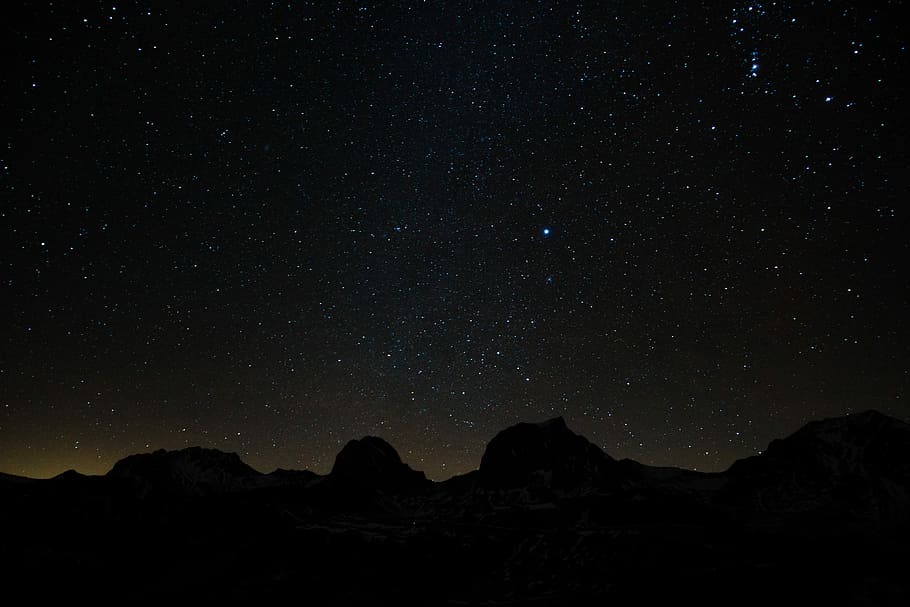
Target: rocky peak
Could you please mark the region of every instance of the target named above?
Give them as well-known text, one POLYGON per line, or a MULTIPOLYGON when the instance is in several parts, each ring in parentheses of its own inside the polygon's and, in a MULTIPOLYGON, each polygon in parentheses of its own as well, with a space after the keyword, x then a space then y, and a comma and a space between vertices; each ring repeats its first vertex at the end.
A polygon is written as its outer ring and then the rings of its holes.
POLYGON ((843 512, 882 516, 890 512, 903 511, 910 502, 910 425, 873 410, 809 423, 788 437, 774 440, 762 454, 735 462, 728 471, 729 485, 722 496, 735 501, 745 501, 758 509, 768 511, 805 512, 836 508, 843 512))
POLYGON ((373 436, 367 436, 359 440, 350 440, 337 456, 330 476, 341 481, 365 487, 389 489, 400 489, 418 487, 428 482, 423 472, 413 470, 406 464, 402 462, 398 453, 390 444, 381 438, 373 436))
POLYGON ((615 465, 615 461, 586 439, 570 430, 561 416, 539 423, 520 423, 503 430, 490 441, 482 458, 479 472, 483 484, 508 487, 539 485, 560 488, 602 484, 615 465))
POLYGON ((263 475, 243 462, 236 453, 227 453, 214 449, 192 447, 174 451, 159 450, 151 453, 133 455, 118 461, 107 475, 110 478, 128 481, 141 496, 152 493, 198 495, 228 492, 253 487, 263 475))

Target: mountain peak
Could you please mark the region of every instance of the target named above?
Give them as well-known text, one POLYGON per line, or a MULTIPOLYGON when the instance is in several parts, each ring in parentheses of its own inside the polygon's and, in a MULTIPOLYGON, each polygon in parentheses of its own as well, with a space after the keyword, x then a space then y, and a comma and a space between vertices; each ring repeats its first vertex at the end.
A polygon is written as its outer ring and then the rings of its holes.
POLYGON ((423 472, 413 470, 407 464, 403 463, 397 451, 384 439, 374 436, 366 436, 361 439, 349 441, 336 457, 330 476, 345 482, 365 487, 376 488, 397 489, 421 486, 428 482, 423 472))
POLYGON ((851 452, 869 445, 877 443, 882 434, 896 433, 903 434, 910 432, 910 425, 873 409, 868 410, 843 416, 823 419, 809 422, 788 437, 772 441, 765 453, 768 454, 782 450, 781 453, 794 449, 799 445, 803 448, 817 447, 822 444, 851 445, 851 452))
POLYGON ((198 495, 227 492, 250 487, 263 475, 242 461, 238 454, 223 452, 219 450, 199 447, 190 447, 170 452, 162 449, 149 453, 132 455, 118 461, 106 476, 131 482, 139 495, 157 493, 198 495))
POLYGON ((559 416, 534 424, 543 429, 551 428, 558 431, 563 429, 571 431, 569 430, 565 420, 563 416, 559 416))
POLYGON ((52 480, 58 481, 69 482, 78 481, 87 477, 74 469, 69 469, 53 477, 52 480))
POLYGON ((615 466, 615 461, 586 439, 570 430, 563 417, 557 417, 538 423, 518 423, 498 433, 489 443, 482 457, 479 473, 487 485, 513 487, 531 485, 540 485, 563 488, 598 484, 603 481, 609 468, 615 466))
POLYGON ((910 487, 910 425, 873 409, 853 414, 810 422, 786 438, 773 440, 762 454, 734 462, 727 473, 731 479, 727 494, 737 500, 745 499, 761 509, 771 511, 813 511, 833 505, 858 513, 882 512, 894 509, 898 503, 910 499, 903 487, 910 487))

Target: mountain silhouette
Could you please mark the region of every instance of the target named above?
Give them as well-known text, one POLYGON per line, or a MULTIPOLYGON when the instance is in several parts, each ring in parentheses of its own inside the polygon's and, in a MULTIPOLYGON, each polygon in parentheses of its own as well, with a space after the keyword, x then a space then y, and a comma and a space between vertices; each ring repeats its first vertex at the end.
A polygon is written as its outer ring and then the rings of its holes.
POLYGON ((847 416, 810 422, 788 437, 772 441, 762 454, 735 462, 725 474, 729 479, 723 497, 755 511, 785 513, 818 512, 822 511, 863 517, 888 518, 905 515, 910 509, 910 424, 871 410, 847 416))
POLYGON ((585 438, 570 430, 561 416, 539 423, 520 423, 503 430, 490 441, 482 457, 479 472, 480 481, 487 486, 511 487, 540 486, 565 489, 601 485, 609 480, 610 473, 618 471, 615 460, 585 438))
POLYGON ((518 423, 494 435, 476 472, 434 483, 404 463, 389 442, 371 435, 345 444, 328 475, 281 469, 262 475, 234 454, 198 447, 133 455, 118 461, 106 476, 84 476, 72 470, 44 481, 0 473, 0 565, 10 584, 28 588, 33 600, 58 600, 78 598, 135 603, 187 601, 270 602, 304 595, 315 603, 354 605, 455 604, 566 605, 680 602, 757 605, 806 602, 904 605, 910 600, 910 499, 910 425, 876 411, 809 423, 786 438, 773 441, 762 454, 735 462, 727 471, 709 474, 613 459, 558 418, 538 423, 518 423))
POLYGON ((399 454, 388 442, 376 436, 366 436, 361 439, 349 441, 336 457, 330 476, 331 478, 362 487, 396 490, 418 488, 425 485, 429 482, 423 472, 415 471, 401 461, 399 454))
POLYGON ((206 495, 230 492, 253 488, 262 484, 263 475, 243 462, 236 453, 226 453, 218 450, 198 447, 191 447, 174 451, 159 450, 151 453, 131 455, 117 462, 106 477, 126 483, 140 496, 155 495, 206 495))

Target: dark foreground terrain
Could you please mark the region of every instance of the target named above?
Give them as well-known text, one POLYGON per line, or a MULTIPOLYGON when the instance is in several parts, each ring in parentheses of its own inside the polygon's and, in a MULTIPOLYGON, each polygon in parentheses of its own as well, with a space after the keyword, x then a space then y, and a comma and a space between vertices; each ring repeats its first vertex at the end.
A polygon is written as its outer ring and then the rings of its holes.
POLYGON ((0 568, 5 600, 17 597, 134 603, 266 603, 365 605, 483 605, 667 604, 910 604, 910 425, 873 411, 809 424, 788 438, 774 441, 761 455, 736 462, 726 473, 706 474, 615 460, 556 420, 510 427, 490 441, 478 471, 437 484, 402 463, 394 449, 380 438, 368 437, 347 444, 327 477, 300 470, 259 474, 234 455, 200 448, 135 455, 122 460, 104 477, 87 477, 71 471, 46 481, 0 474, 0 568))

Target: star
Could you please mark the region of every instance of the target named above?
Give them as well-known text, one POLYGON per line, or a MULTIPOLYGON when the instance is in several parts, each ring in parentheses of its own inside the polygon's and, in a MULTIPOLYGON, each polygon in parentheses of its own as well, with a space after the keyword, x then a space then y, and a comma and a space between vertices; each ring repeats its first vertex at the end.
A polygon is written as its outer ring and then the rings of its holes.
POLYGON ((28 353, 0 361, 0 472, 53 476, 69 468, 103 475, 120 455, 185 443, 255 451, 263 469, 300 465, 328 473, 339 442, 395 427, 394 447, 418 454, 428 476, 441 480, 474 468, 487 438, 510 422, 565 416, 579 433, 610 438, 609 455, 685 467, 721 467, 755 452, 795 420, 840 413, 867 397, 907 417, 903 368, 910 331, 899 322, 907 289, 892 258, 906 246, 896 201, 910 186, 900 161, 904 153, 902 50, 897 6, 870 3, 815 3, 811 9, 754 0, 687 19, 662 19, 628 2, 609 10, 527 10, 507 15, 488 5, 436 15, 430 28, 416 9, 334 11, 315 2, 304 19, 291 19, 236 2, 229 19, 257 36, 221 31, 222 12, 196 7, 138 11, 123 4, 79 17, 48 3, 31 3, 35 17, 11 33, 13 86, 3 93, 6 143, 0 166, 3 236, 0 240, 6 351, 28 353), (584 43, 558 43, 569 21, 584 43), (729 442, 730 424, 750 424, 743 437, 729 442), (625 424, 636 427, 635 441, 616 432, 625 424), (846 377, 843 360, 865 361, 846 377), (661 49, 641 41, 675 41, 661 49))

